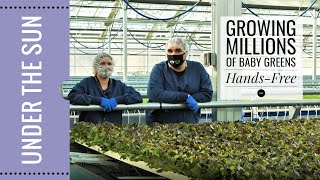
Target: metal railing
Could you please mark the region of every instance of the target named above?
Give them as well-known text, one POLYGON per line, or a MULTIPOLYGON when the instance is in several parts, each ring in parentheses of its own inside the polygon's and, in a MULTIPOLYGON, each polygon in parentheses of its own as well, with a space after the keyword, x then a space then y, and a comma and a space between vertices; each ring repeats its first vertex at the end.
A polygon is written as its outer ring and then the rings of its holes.
MULTIPOLYGON (((259 102, 255 101, 251 102, 239 101, 215 101, 204 103, 197 103, 201 109, 199 123, 207 122, 211 122, 217 120, 217 119, 213 119, 212 114, 213 108, 221 108, 238 107, 242 107, 243 114, 241 119, 228 120, 223 121, 235 121, 233 120, 252 121, 258 115, 260 119, 266 118, 272 120, 283 120, 300 118, 305 117, 308 119, 313 117, 317 118, 320 113, 320 100, 288 100, 284 101, 267 101, 259 102)), ((161 103, 154 102, 150 103, 142 103, 129 105, 125 105, 119 104, 114 110, 122 110, 122 123, 124 124, 139 123, 137 124, 145 123, 145 110, 160 109, 188 109, 187 104, 177 104, 161 103)), ((79 117, 76 112, 81 111, 102 111, 103 109, 99 106, 95 105, 85 106, 74 105, 70 105, 71 116, 70 114, 71 126, 72 126, 76 123, 79 117)), ((218 119, 220 121, 222 119, 218 119)))
MULTIPOLYGON (((318 100, 294 100, 272 101, 259 101, 261 102, 255 101, 251 102, 245 101, 214 101, 203 103, 198 103, 200 109, 201 108, 217 108, 240 107, 252 107, 275 106, 293 106, 316 105, 320 105, 320 99, 318 100)), ((117 110, 140 110, 161 109, 188 109, 187 105, 185 104, 177 104, 161 103, 153 102, 151 103, 143 103, 127 105, 120 104, 114 109, 117 110)), ((78 105, 70 105, 70 110, 73 111, 101 111, 104 109, 97 105, 82 106, 78 105)))

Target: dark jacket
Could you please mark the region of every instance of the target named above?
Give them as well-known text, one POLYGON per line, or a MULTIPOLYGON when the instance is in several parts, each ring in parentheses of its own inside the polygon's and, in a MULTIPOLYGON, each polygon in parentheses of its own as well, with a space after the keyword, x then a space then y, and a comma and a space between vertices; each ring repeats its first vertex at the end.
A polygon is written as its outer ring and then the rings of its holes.
MULTIPOLYGON (((115 98, 118 104, 127 104, 142 103, 142 98, 139 92, 135 91, 135 89, 125 84, 118 80, 112 79, 110 77, 108 87, 104 92, 102 89, 97 78, 95 77, 87 77, 80 82, 76 84, 76 86, 72 89, 68 95, 68 100, 70 100, 70 103, 74 105, 100 105, 102 97, 109 98, 115 98)), ((108 121, 113 123, 122 124, 122 111, 102 112, 104 111, 82 111, 80 114, 79 121, 84 121, 98 123, 96 122, 108 121)))
MULTIPOLYGON (((187 60, 187 67, 183 75, 179 78, 175 72, 169 68, 166 61, 160 63, 155 65, 151 72, 150 79, 148 85, 148 96, 150 102, 175 103, 185 103, 189 94, 198 102, 206 102, 211 101, 213 92, 210 77, 206 71, 201 63, 187 60)), ((153 122, 168 123, 177 123, 181 122, 192 123, 197 123, 199 119, 199 113, 195 113, 187 108, 183 110, 155 110, 147 111, 147 125, 153 122)))

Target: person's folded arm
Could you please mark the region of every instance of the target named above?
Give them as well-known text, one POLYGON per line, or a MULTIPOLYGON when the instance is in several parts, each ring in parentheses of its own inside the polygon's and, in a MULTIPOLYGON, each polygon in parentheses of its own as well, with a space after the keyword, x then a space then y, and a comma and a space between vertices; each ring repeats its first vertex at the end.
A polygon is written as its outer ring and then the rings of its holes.
POLYGON ((81 81, 79 84, 78 82, 74 88, 69 92, 68 96, 68 100, 69 100, 71 104, 76 105, 100 105, 101 103, 101 97, 94 96, 88 95, 86 94, 87 90, 85 85, 85 81, 81 81))
POLYGON ((199 92, 191 94, 194 99, 198 102, 202 103, 203 102, 208 102, 212 100, 212 95, 213 93, 211 80, 209 75, 203 67, 201 66, 200 72, 201 70, 200 81, 200 87, 199 92))
POLYGON ((141 103, 143 102, 141 94, 134 89, 134 88, 123 83, 122 85, 124 90, 123 93, 123 95, 115 97, 116 100, 118 104, 130 104, 141 103))
MULTIPOLYGON (((150 75, 150 79, 148 85, 148 91, 147 93, 150 100, 154 102, 171 103, 178 103, 185 102, 187 99, 188 98, 188 94, 184 92, 173 91, 169 91, 164 89, 164 75, 162 71, 160 70, 159 65, 155 65, 150 75)), ((175 82, 170 82, 173 83, 175 82)))

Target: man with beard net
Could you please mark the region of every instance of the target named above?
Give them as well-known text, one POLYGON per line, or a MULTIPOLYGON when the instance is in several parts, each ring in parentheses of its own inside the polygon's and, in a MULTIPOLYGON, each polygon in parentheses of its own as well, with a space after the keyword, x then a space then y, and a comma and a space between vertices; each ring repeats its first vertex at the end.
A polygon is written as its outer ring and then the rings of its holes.
POLYGON ((189 52, 189 46, 185 39, 175 37, 168 40, 166 44, 166 54, 167 60, 159 63, 154 66, 150 75, 150 79, 148 85, 148 92, 149 102, 172 103, 186 103, 189 109, 165 110, 150 110, 146 112, 147 124, 150 124, 154 122, 163 123, 178 123, 182 122, 189 123, 198 123, 200 114, 198 102, 206 102, 211 101, 213 92, 210 77, 201 63, 195 61, 187 60, 189 52))

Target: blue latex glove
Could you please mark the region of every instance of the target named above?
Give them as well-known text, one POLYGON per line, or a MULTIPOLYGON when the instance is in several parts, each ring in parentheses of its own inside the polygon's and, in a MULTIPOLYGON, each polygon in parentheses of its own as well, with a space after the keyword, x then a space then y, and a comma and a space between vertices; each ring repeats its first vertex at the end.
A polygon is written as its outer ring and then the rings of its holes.
POLYGON ((109 111, 110 111, 110 106, 108 102, 108 99, 107 98, 103 98, 102 97, 100 106, 103 107, 104 111, 104 112, 109 111))
POLYGON ((110 112, 115 109, 116 105, 117 107, 117 103, 115 99, 115 98, 108 99, 106 98, 102 98, 101 103, 101 105, 100 106, 104 108, 104 112, 110 112))
POLYGON ((117 100, 116 102, 115 98, 111 98, 110 100, 109 98, 109 103, 111 107, 110 111, 114 110, 117 105, 117 100))
POLYGON ((190 110, 191 110, 195 113, 197 113, 199 109, 199 107, 197 101, 190 95, 188 95, 187 101, 186 101, 190 110))

